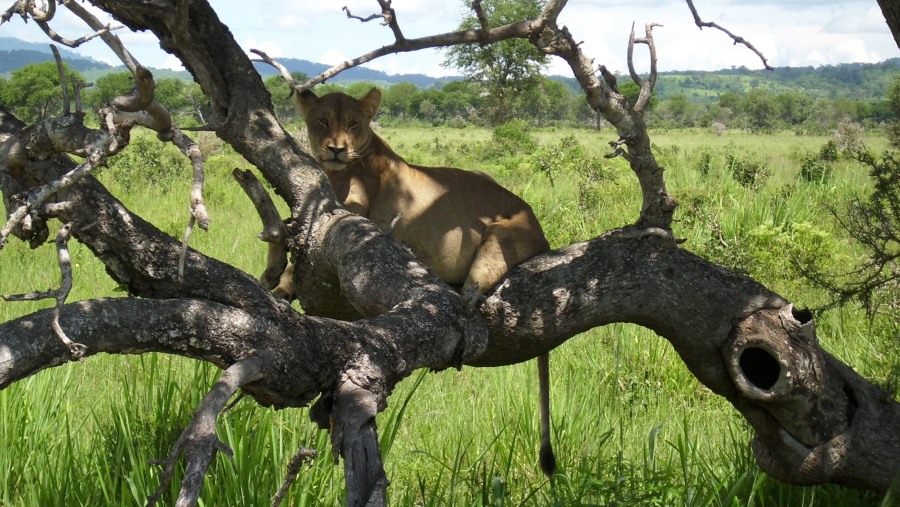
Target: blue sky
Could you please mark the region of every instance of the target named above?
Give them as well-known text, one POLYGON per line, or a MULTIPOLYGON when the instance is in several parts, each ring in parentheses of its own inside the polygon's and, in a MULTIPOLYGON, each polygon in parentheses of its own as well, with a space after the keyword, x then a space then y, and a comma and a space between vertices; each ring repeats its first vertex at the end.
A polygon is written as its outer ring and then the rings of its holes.
MULTIPOLYGON (((854 62, 874 62, 900 56, 875 0, 694 0, 704 21, 715 21, 751 41, 774 66, 814 66, 854 62)), ((762 67, 758 58, 745 48, 733 45, 723 33, 709 29, 698 30, 685 3, 679 0, 570 0, 560 18, 591 57, 615 71, 626 71, 625 52, 632 21, 640 34, 645 23, 654 22, 664 25, 654 30, 660 70, 716 70, 733 66, 762 67)), ((291 57, 332 64, 393 42, 392 31, 376 22, 363 23, 347 18, 340 8, 346 4, 354 14, 363 16, 379 11, 376 0, 261 0, 254 2, 230 0, 210 1, 244 49, 259 48, 276 57, 291 57)), ((414 0, 392 0, 406 38, 412 38, 455 30, 464 13, 463 1, 414 0)), ((390 73, 419 73, 442 75, 455 72, 440 66, 444 54, 432 49, 419 52, 389 56, 372 62, 367 66, 390 73)), ((177 67, 178 61, 161 50, 151 34, 120 30, 119 35, 144 66, 177 67)), ((0 27, 0 35, 38 42, 47 40, 32 22, 26 25, 16 18, 0 27)), ((74 39, 88 32, 63 8, 52 26, 66 37, 74 39)), ((75 51, 116 64, 111 52, 97 39, 75 51)), ((569 74, 562 60, 553 59, 551 74, 569 74)), ((646 72, 647 59, 638 51, 637 70, 646 72)))

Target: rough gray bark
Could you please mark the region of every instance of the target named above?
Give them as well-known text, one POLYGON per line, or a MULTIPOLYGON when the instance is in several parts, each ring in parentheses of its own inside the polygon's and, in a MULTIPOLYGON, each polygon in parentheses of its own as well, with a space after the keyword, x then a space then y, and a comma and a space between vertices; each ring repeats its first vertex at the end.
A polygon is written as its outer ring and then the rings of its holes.
MULTIPOLYGON (((334 450, 344 458, 349 505, 383 505, 388 482, 381 464, 373 419, 396 383, 417 369, 512 364, 542 355, 583 330, 613 322, 630 322, 648 327, 670 341, 697 379, 730 401, 758 432, 753 446, 761 466, 780 480, 803 484, 830 482, 884 490, 900 467, 900 410, 899 405, 819 348, 808 316, 754 281, 729 272, 677 247, 669 229, 675 204, 666 191, 662 168, 655 163, 640 112, 630 110, 614 84, 598 78, 568 31, 556 26, 555 17, 566 2, 552 1, 540 18, 473 35, 477 37, 524 37, 569 62, 591 105, 615 125, 620 137, 615 147, 629 160, 641 186, 645 201, 635 226, 537 257, 518 267, 486 297, 478 311, 469 311, 456 294, 415 261, 407 249, 386 236, 374 225, 339 208, 322 172, 276 120, 267 92, 249 60, 207 3, 200 0, 167 4, 137 0, 99 0, 94 2, 133 29, 149 30, 185 64, 211 101, 215 133, 255 166, 288 205, 287 242, 297 268, 295 283, 307 316, 276 299, 251 276, 192 250, 187 253, 183 276, 179 276, 180 243, 134 215, 89 176, 61 191, 33 215, 35 227, 19 234, 32 240, 41 238, 41 222, 53 218, 73 223, 74 235, 105 264, 109 275, 140 297, 79 302, 63 306, 60 317, 67 332, 87 347, 86 354, 161 351, 209 361, 223 368, 257 357, 261 364, 257 380, 241 387, 260 403, 282 407, 306 405, 320 397, 312 412, 321 425, 332 418, 334 450), (351 323, 324 317, 368 317, 351 323)), ((7 204, 16 194, 56 180, 76 165, 63 152, 79 153, 103 136, 70 118, 26 128, 0 109, 0 182, 7 204)), ((0 325, 0 388, 72 357, 59 340, 49 339, 52 311, 43 311, 0 325)))
POLYGON ((878 3, 888 26, 892 33, 896 43, 900 48, 900 3, 895 0, 878 0, 878 3))

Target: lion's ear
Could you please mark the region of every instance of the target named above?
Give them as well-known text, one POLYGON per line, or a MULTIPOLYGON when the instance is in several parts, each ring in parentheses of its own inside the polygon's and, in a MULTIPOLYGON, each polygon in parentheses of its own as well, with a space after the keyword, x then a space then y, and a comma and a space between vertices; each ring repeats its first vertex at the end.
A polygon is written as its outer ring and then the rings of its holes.
POLYGON ((382 96, 381 92, 378 88, 374 87, 365 95, 359 101, 365 114, 370 118, 374 117, 380 105, 382 96))
POLYGON ((301 113, 306 117, 309 110, 319 103, 319 98, 312 91, 308 89, 294 95, 296 105, 301 113))

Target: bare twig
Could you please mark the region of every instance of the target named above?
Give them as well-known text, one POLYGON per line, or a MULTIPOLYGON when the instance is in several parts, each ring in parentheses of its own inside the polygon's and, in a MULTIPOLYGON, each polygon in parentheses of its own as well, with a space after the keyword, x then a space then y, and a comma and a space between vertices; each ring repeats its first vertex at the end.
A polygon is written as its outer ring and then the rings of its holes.
POLYGON ((715 28, 723 32, 731 38, 734 42, 734 44, 742 44, 755 53, 761 60, 766 70, 773 70, 762 53, 758 50, 748 41, 742 37, 735 34, 714 22, 706 22, 702 21, 694 5, 692 0, 686 0, 688 6, 691 11, 695 23, 701 30, 705 27, 715 28))
POLYGON ((490 27, 487 17, 481 4, 483 0, 473 0, 471 9, 475 12, 479 25, 482 35, 486 36, 488 31, 490 27))
POLYGON ((63 101, 64 115, 68 117, 71 113, 71 109, 68 91, 68 85, 65 73, 65 69, 59 52, 55 45, 50 44, 51 50, 57 65, 61 90, 63 101))
POLYGON ((249 51, 259 56, 261 59, 256 61, 269 64, 277 69, 282 77, 291 87, 291 93, 289 97, 293 94, 295 89, 301 85, 291 75, 287 68, 267 55, 266 53, 261 50, 251 48, 249 51))
POLYGON ((632 25, 632 29, 629 40, 627 58, 628 66, 631 78, 640 88, 639 96, 633 107, 635 112, 642 113, 650 99, 658 76, 656 50, 652 35, 652 29, 657 26, 663 26, 657 23, 648 23, 645 27, 645 37, 641 38, 635 38, 634 25, 632 25), (650 56, 650 73, 646 82, 640 78, 634 68, 633 59, 634 44, 641 43, 648 45, 650 56))
POLYGON ((290 460, 287 467, 286 475, 279 489, 273 498, 272 503, 272 507, 279 507, 283 501, 290 487, 294 482, 303 464, 307 463, 311 466, 314 458, 317 458, 317 451, 303 447, 300 447, 295 455, 290 460))
POLYGON ((155 505, 167 489, 174 475, 176 464, 183 453, 185 457, 185 475, 176 505, 181 506, 196 505, 202 486, 205 474, 217 451, 227 453, 230 457, 234 452, 216 437, 216 420, 228 401, 238 389, 245 385, 258 380, 264 376, 262 371, 263 361, 254 355, 236 362, 223 372, 218 381, 202 400, 190 423, 177 440, 169 456, 161 460, 157 460, 153 464, 165 465, 160 486, 148 500, 148 507, 155 505))
POLYGON ((480 30, 470 30, 453 32, 413 39, 398 39, 392 44, 384 46, 353 59, 345 61, 330 68, 298 86, 294 86, 296 92, 308 89, 318 84, 323 83, 343 71, 363 64, 386 55, 417 51, 423 49, 473 43, 485 44, 516 37, 521 38, 526 38, 530 36, 535 28, 532 21, 522 21, 489 29, 486 35, 480 30))
MULTIPOLYGON (((366 17, 357 16, 352 14, 347 6, 342 7, 342 9, 346 14, 347 18, 356 19, 362 22, 368 22, 377 19, 385 19, 384 14, 372 14, 366 17)), ((383 24, 386 25, 388 21, 384 20, 383 24)))
POLYGON ((13 15, 18 14, 23 18, 27 20, 27 16, 28 12, 27 10, 28 0, 18 0, 8 9, 0 16, 0 25, 8 21, 12 18, 13 15))
POLYGON ((68 241, 71 237, 72 229, 72 223, 67 223, 57 233, 56 243, 61 280, 60 289, 16 295, 5 295, 1 297, 7 301, 32 301, 50 298, 56 298, 56 306, 54 310, 51 326, 55 334, 69 350, 74 361, 80 359, 86 351, 86 345, 74 342, 66 335, 59 322, 60 311, 65 302, 73 284, 71 261, 67 246, 68 241))
POLYGON ((129 51, 127 51, 119 38, 110 32, 110 26, 102 24, 99 20, 77 2, 73 0, 60 0, 60 3, 65 6, 74 14, 86 22, 91 29, 93 29, 112 50, 123 63, 133 74, 137 74, 137 69, 139 65, 129 51))
POLYGON ((58 43, 71 48, 75 48, 99 36, 101 36, 111 31, 123 28, 121 25, 114 27, 110 25, 105 26, 92 33, 74 40, 64 38, 56 32, 45 22, 41 21, 37 21, 38 26, 41 28, 50 39, 58 43))
POLYGON ((75 113, 79 115, 83 114, 83 105, 81 93, 81 90, 93 86, 93 83, 86 83, 79 78, 75 73, 69 77, 73 88, 75 104, 75 113))

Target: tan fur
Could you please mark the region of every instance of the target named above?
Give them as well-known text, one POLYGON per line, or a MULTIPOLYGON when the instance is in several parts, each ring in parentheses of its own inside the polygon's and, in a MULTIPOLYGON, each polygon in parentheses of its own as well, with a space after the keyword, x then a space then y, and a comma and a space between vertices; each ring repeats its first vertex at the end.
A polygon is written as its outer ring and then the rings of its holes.
MULTIPOLYGON (((332 93, 319 97, 309 90, 296 95, 295 100, 306 121, 311 149, 343 205, 349 210, 367 218, 408 246, 420 262, 430 266, 444 282, 482 293, 493 287, 514 266, 550 248, 530 206, 483 173, 451 168, 422 167, 409 164, 372 131, 370 124, 380 104, 382 92, 373 88, 359 100, 342 93, 332 93)), ((551 459, 546 391, 547 363, 545 357, 538 364, 541 371, 543 424, 542 455, 548 452, 551 459)), ((554 472, 544 467, 549 476, 554 472)))
POLYGON ((399 214, 391 235, 408 245, 419 260, 433 269, 441 280, 468 289, 477 282, 479 293, 490 289, 514 266, 550 248, 529 205, 484 174, 451 168, 422 167, 409 164, 372 131, 370 123, 380 104, 381 92, 374 88, 359 101, 343 93, 331 93, 320 98, 308 91, 297 95, 297 104, 305 116, 312 149, 342 203, 350 210, 369 219, 386 230, 399 214))

